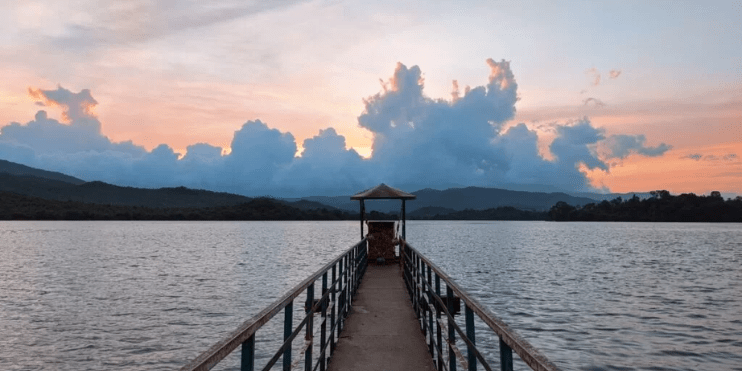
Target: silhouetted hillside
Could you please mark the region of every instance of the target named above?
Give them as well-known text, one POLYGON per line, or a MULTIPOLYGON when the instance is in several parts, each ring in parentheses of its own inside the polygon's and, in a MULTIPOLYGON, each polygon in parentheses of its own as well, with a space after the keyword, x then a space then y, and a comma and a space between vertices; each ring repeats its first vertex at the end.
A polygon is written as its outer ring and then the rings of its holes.
POLYGON ((449 208, 430 206, 419 208, 411 212, 407 212, 407 217, 410 219, 430 219, 438 215, 446 215, 451 213, 456 212, 456 210, 449 208))
MULTIPOLYGON (((321 209, 301 210, 270 198, 262 198, 252 199, 247 202, 228 206, 200 208, 160 208, 118 205, 106 205, 68 201, 48 200, 6 192, 0 192, 0 220, 216 220, 357 220, 359 215, 338 210, 321 209)), ((391 215, 380 215, 375 216, 380 219, 391 218, 391 215)))
POLYGON ((6 173, 0 173, 0 190, 29 196, 61 201, 74 201, 87 203, 155 207, 207 207, 233 205, 248 202, 252 198, 226 193, 189 189, 184 187, 151 189, 128 187, 122 187, 97 181, 84 183, 77 185, 65 182, 31 176, 19 176, 6 173))
POLYGON ((83 184, 85 181, 71 176, 56 172, 47 171, 30 167, 20 164, 0 159, 0 174, 5 173, 20 176, 28 176, 62 182, 69 183, 75 185, 83 184))
MULTIPOLYGON (((461 211, 466 209, 479 210, 508 206, 526 210, 540 210, 545 211, 558 202, 561 201, 573 204, 584 204, 596 201, 586 197, 575 197, 562 192, 552 193, 516 191, 495 188, 467 187, 442 190, 425 189, 412 192, 417 198, 406 203, 406 209, 409 214, 420 208, 433 207, 443 208, 461 211)), ((352 201, 349 196, 328 197, 324 196, 304 197, 304 199, 322 203, 344 210, 353 211, 359 209, 358 201, 352 201)), ((399 212, 401 203, 397 200, 370 200, 365 203, 367 209, 385 212, 399 212)))
MULTIPOLYGON (((424 214, 415 214, 409 219, 428 220, 538 220, 545 221, 548 215, 546 211, 534 211, 522 210, 507 206, 480 210, 467 209, 462 211, 454 211, 446 213, 440 213, 432 215, 428 213, 424 214)), ((415 213, 422 211, 424 209, 418 209, 415 213)))
POLYGON ((465 188, 457 188, 440 191, 429 189, 425 189, 413 193, 417 195, 416 200, 407 204, 417 203, 417 207, 431 206, 444 207, 459 210, 471 209, 476 210, 482 210, 506 206, 527 210, 547 210, 556 203, 560 201, 576 204, 584 204, 594 201, 590 199, 576 197, 563 193, 550 193, 536 192, 514 191, 492 188, 469 187, 465 188))

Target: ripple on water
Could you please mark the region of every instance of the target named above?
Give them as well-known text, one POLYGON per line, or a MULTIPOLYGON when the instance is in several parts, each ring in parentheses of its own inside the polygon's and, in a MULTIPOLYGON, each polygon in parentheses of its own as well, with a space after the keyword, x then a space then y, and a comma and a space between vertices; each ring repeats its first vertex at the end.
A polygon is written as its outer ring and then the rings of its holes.
MULTIPOLYGON (((329 260, 356 242, 357 222, 9 222, 0 224, 0 367, 11 370, 112 370, 171 370, 193 358, 329 260)), ((712 224, 485 222, 412 222, 408 226, 408 240, 514 329, 565 370, 742 370, 742 277, 739 269, 742 258, 742 230, 736 225, 712 224)), ((256 334, 256 357, 263 362, 269 356, 264 349, 275 347, 281 324, 270 322, 256 334)), ((498 359, 497 339, 477 320, 477 339, 488 359, 498 359)), ((226 361, 228 367, 238 361, 233 357, 226 361)))
POLYGON ((416 222, 408 226, 408 238, 412 244, 447 272, 464 287, 475 287, 470 293, 504 319, 508 324, 565 370, 693 370, 697 369, 742 370, 742 354, 738 345, 742 336, 742 282, 738 262, 742 249, 742 228, 728 224, 581 223, 503 222, 476 224, 465 222, 432 223, 416 222), (469 275, 460 273, 474 270, 491 271, 488 275, 469 275), (462 250, 453 247, 468 242, 479 248, 462 250))

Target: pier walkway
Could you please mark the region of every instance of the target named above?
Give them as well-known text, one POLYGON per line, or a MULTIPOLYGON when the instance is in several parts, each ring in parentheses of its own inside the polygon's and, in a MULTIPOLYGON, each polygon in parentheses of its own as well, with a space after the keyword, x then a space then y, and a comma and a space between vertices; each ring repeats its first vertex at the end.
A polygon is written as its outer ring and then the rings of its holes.
MULTIPOLYGON (((196 371, 209 370, 240 347, 240 371, 281 369, 285 371, 368 370, 381 371, 488 370, 514 371, 513 361, 523 362, 534 371, 559 371, 556 366, 524 339, 520 337, 493 313, 473 298, 432 262, 403 240, 400 245, 401 270, 398 264, 369 266, 369 240, 365 238, 327 264, 181 368, 182 371, 196 371), (279 322, 283 316, 283 343, 277 348, 256 350, 256 345, 267 345, 266 341, 256 342, 256 332, 275 316, 279 322), (495 344, 499 342, 499 358, 494 350, 495 344)), ((269 332, 268 336, 280 339, 281 333, 269 332)))
POLYGON ((353 370, 366 371, 434 371, 435 367, 417 319, 410 303, 410 298, 406 291, 399 266, 395 264, 383 266, 369 266, 360 285, 349 316, 329 365, 329 371, 353 370))
POLYGON ((257 355, 264 371, 280 364, 283 371, 303 369, 307 371, 347 370, 372 371, 454 371, 459 370, 475 371, 479 368, 490 371, 499 366, 500 371, 513 371, 513 353, 533 371, 560 371, 557 367, 457 284, 443 271, 406 242, 405 200, 416 199, 415 195, 382 184, 350 197, 360 202, 360 241, 300 283, 272 304, 246 321, 236 329, 183 367, 180 371, 196 371, 209 370, 235 350, 241 348, 240 371, 255 371, 257 355), (363 203, 367 200, 400 199, 402 203, 400 222, 368 221, 368 234, 364 233, 365 207, 363 203), (262 350, 256 355, 256 332, 275 316, 283 311, 283 344, 273 353, 262 350), (499 357, 479 345, 491 345, 494 333, 499 344, 499 357), (480 330, 476 330, 475 321, 480 323, 480 330), (484 336, 475 333, 485 330, 484 336), (369 262, 383 264, 369 266, 369 262), (302 295, 306 298, 301 308, 302 295), (294 322, 295 311, 299 318, 294 322))

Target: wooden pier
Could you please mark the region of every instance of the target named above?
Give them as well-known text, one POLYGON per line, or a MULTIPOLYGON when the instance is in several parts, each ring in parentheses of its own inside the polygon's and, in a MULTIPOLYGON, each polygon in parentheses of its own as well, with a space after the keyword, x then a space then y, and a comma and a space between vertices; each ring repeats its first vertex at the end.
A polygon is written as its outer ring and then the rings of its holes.
POLYGON ((406 242, 405 202, 416 196, 382 184, 350 198, 360 201, 361 241, 327 264, 262 311, 246 321, 237 329, 181 369, 183 371, 208 370, 241 346, 241 371, 256 370, 255 333, 278 313, 283 312, 283 342, 266 362, 261 369, 270 370, 281 361, 283 371, 302 369, 306 371, 346 370, 393 371, 454 371, 458 369, 473 371, 478 369, 491 370, 495 364, 502 371, 513 371, 513 352, 531 369, 537 371, 558 371, 557 367, 454 282, 448 275, 406 242), (394 235, 395 222, 380 222, 370 226, 368 237, 364 233, 364 200, 397 199, 402 201, 401 233, 394 235), (499 347, 499 358, 487 359, 478 348, 475 318, 497 337, 496 344, 488 344, 489 349, 499 347), (295 310, 294 302, 304 294, 303 311, 295 310), (295 326, 294 312, 305 313, 295 326), (299 336, 304 333, 302 345, 299 336))
POLYGON ((440 269, 405 242, 401 241, 401 264, 368 266, 366 238, 316 272, 262 311, 246 321, 234 331, 183 367, 182 371, 209 370, 241 346, 241 371, 256 370, 255 347, 255 334, 263 325, 282 312, 284 324, 283 343, 261 369, 270 370, 280 362, 284 371, 303 369, 307 371, 344 370, 376 370, 380 371, 415 370, 492 370, 495 363, 501 371, 513 371, 513 352, 530 368, 537 371, 555 371, 560 370, 527 342, 457 285, 440 269), (476 315, 499 339, 500 358, 496 360, 486 359, 477 348, 474 321, 476 315), (294 319, 294 302, 305 293, 304 307, 305 317, 296 323, 294 319), (465 330, 456 323, 454 303, 458 300, 465 317, 465 330), (298 355, 293 344, 302 332, 304 342, 298 355), (315 287, 321 284, 319 295, 315 297, 315 287))
POLYGON ((414 311, 412 309, 399 267, 395 265, 369 266, 359 290, 350 315, 329 365, 329 370, 334 371, 354 370, 365 371, 434 371, 435 367, 414 311))

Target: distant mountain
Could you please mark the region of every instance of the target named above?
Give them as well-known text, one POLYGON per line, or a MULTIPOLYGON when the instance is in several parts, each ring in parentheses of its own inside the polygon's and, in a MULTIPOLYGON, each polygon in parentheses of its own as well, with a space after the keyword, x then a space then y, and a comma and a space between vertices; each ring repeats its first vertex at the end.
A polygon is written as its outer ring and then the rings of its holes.
MULTIPOLYGON (((49 200, 64 201, 71 201, 95 204, 133 206, 156 208, 194 208, 232 206, 251 201, 254 198, 227 193, 191 189, 183 187, 151 189, 117 186, 98 181, 88 182, 60 173, 46 171, 3 160, 0 160, 0 191, 10 192, 21 195, 49 200)), ((276 199, 276 202, 304 211, 326 209, 331 211, 337 208, 308 200, 300 200, 292 202, 276 199)))
POLYGON ((407 217, 411 219, 429 219, 434 217, 438 215, 446 215, 451 214, 456 212, 456 210, 450 208, 430 206, 419 208, 411 212, 407 213, 407 217))
POLYGON ((468 187, 443 190, 426 189, 415 192, 417 199, 408 203, 408 205, 415 203, 417 207, 432 206, 443 207, 458 210, 470 209, 475 210, 482 210, 504 206, 508 206, 524 210, 547 210, 559 201, 580 205, 593 202, 592 199, 572 196, 562 192, 552 193, 537 192, 515 191, 493 188, 468 187))
MULTIPOLYGON (((87 182, 64 174, 46 171, 6 161, 0 159, 0 190, 43 199, 101 204, 137 206, 160 208, 212 207, 236 205, 250 201, 252 198, 234 194, 191 189, 185 187, 150 189, 118 186, 97 181, 87 182)), ((548 210, 560 201, 573 205, 583 205, 606 199, 614 199, 618 194, 605 195, 584 193, 577 196, 561 192, 529 192, 494 188, 468 187, 442 190, 424 189, 413 192, 418 199, 406 202, 408 215, 421 208, 429 208, 418 216, 452 213, 456 211, 470 210, 483 210, 501 207, 512 207, 524 210, 543 211, 548 210)), ((301 210, 342 210, 357 213, 359 209, 359 202, 350 200, 350 196, 318 196, 295 199, 274 199, 277 201, 301 210)), ((376 211, 396 214, 400 213, 400 202, 396 200, 374 200, 366 202, 367 212, 376 211)), ((625 194, 621 198, 630 198, 632 194, 625 194)), ((642 193, 637 196, 644 198, 642 193)))
POLYGON ((68 201, 51 200, 0 191, 0 220, 213 220, 217 221, 224 220, 357 220, 359 215, 338 210, 301 210, 270 198, 260 198, 252 199, 248 202, 227 206, 190 208, 157 208, 136 206, 99 204, 68 201))
MULTIPOLYGON (((409 214, 418 209, 427 207, 444 208, 456 211, 462 211, 466 209, 481 210, 506 206, 514 207, 519 209, 541 211, 549 210, 553 205, 560 201, 578 205, 595 202, 595 199, 584 197, 576 197, 563 192, 537 192, 515 191, 495 188, 468 187, 464 188, 452 188, 444 190, 425 189, 412 192, 418 198, 406 202, 406 209, 409 214)), ((350 196, 338 196, 334 197, 320 196, 302 198, 304 199, 330 205, 342 210, 355 211, 359 210, 359 202, 350 200, 350 196)), ((372 200, 365 202, 366 209, 384 212, 400 212, 400 204, 399 200, 372 200)))
POLYGON ((0 159, 0 173, 4 173, 21 176, 32 176, 34 177, 58 181, 77 185, 85 183, 85 181, 71 176, 56 172, 47 171, 30 167, 20 164, 0 159))
POLYGON ((610 193, 602 194, 598 193, 582 192, 569 192, 569 194, 578 197, 583 197, 592 199, 599 202, 605 200, 610 201, 620 197, 623 199, 630 199, 635 195, 641 199, 646 199, 651 197, 650 192, 639 192, 617 193, 610 193))
POLYGON ((191 189, 185 187, 150 189, 117 186, 98 181, 82 183, 77 185, 60 181, 30 176, 22 176, 0 173, 0 191, 11 192, 22 195, 50 200, 65 201, 71 201, 98 204, 137 206, 157 208, 171 208, 228 206, 248 202, 251 198, 233 194, 191 189))

